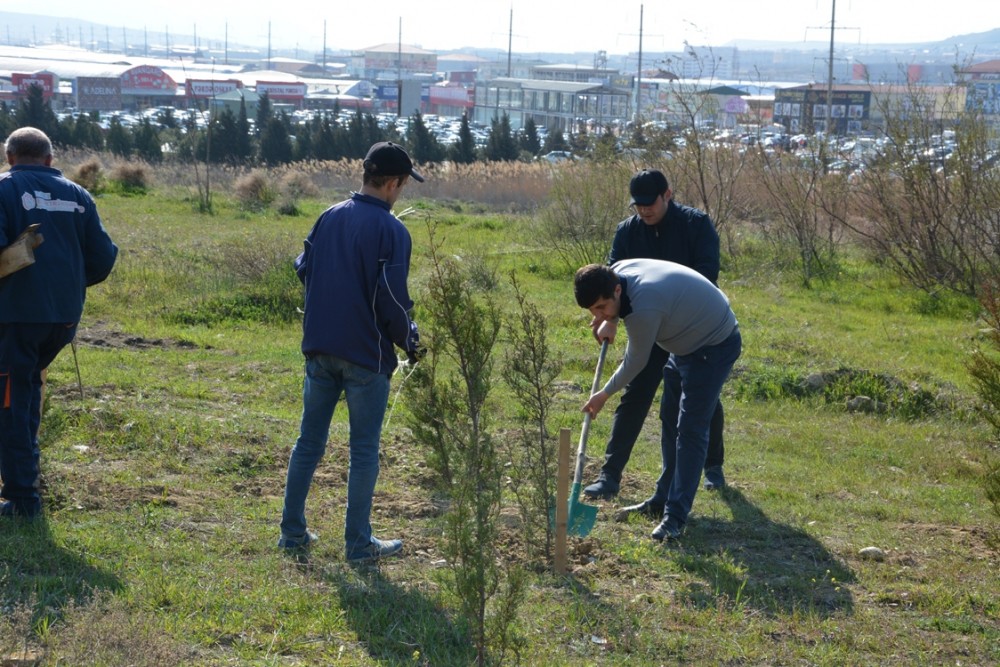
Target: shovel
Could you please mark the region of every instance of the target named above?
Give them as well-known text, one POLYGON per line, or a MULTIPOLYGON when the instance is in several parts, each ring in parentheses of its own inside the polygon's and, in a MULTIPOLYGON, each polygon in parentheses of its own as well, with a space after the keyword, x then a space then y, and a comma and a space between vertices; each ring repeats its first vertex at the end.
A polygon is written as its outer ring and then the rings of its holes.
MULTIPOLYGON (((585 538, 594 526, 598 509, 597 507, 580 502, 580 497, 583 472, 586 460, 586 444, 592 417, 588 411, 584 418, 578 448, 574 478, 569 500, 568 521, 567 533, 585 538)), ((606 338, 602 343, 598 362, 591 389, 590 396, 598 390, 608 347, 608 341, 606 338)))

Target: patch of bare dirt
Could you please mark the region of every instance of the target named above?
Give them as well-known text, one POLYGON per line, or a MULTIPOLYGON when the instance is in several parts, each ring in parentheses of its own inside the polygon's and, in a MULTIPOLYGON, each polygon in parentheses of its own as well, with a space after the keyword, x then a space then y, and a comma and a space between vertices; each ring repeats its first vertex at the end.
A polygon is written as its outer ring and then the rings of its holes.
MULTIPOLYGON (((81 344, 103 348, 124 349, 193 349, 200 346, 190 341, 165 338, 148 338, 124 332, 108 329, 99 324, 92 326, 79 328, 76 335, 76 340, 81 344)), ((204 349, 211 349, 209 345, 204 349)))

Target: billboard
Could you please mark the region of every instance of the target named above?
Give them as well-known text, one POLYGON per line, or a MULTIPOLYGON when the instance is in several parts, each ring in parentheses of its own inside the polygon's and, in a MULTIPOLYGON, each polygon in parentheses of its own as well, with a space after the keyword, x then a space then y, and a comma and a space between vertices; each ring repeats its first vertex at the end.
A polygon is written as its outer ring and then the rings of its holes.
POLYGON ((305 83, 287 82, 274 82, 256 81, 256 92, 261 95, 267 94, 270 100, 282 100, 299 101, 305 98, 307 87, 305 83))
POLYGON ((430 103, 437 105, 472 107, 474 103, 474 88, 462 86, 432 86, 430 89, 430 103))
POLYGON ((121 92, 121 80, 116 77, 79 77, 76 82, 77 108, 83 111, 109 111, 122 109, 121 92))
POLYGON ((56 87, 55 75, 47 72, 31 73, 11 73, 11 83, 15 90, 20 94, 26 94, 32 85, 39 86, 43 92, 43 97, 47 99, 51 97, 56 87))
POLYGON ((141 65, 132 68, 123 73, 121 77, 121 89, 126 92, 143 93, 165 91, 176 91, 177 83, 159 67, 147 65, 141 65))
POLYGON ((185 86, 187 96, 195 98, 210 98, 234 91, 241 87, 241 82, 235 79, 225 80, 210 80, 188 79, 185 86))

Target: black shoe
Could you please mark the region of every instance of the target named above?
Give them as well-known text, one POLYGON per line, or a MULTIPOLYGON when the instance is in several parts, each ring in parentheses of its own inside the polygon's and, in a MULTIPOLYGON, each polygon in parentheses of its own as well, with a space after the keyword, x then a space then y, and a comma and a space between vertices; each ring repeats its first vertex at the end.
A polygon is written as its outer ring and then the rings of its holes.
POLYGON ((371 563, 385 557, 396 555, 403 549, 403 541, 398 539, 390 540, 382 540, 372 537, 369 545, 362 549, 346 556, 346 559, 349 564, 362 564, 371 563))
POLYGON ((619 522, 627 521, 628 517, 634 514, 638 514, 651 519, 661 519, 664 512, 664 505, 647 499, 640 503, 622 508, 615 516, 615 520, 619 522))
POLYGON ((683 532, 683 528, 678 526, 668 517, 663 519, 659 525, 652 531, 651 536, 654 540, 661 541, 670 541, 679 539, 683 532))
POLYGON ((598 480, 583 489, 583 493, 590 498, 597 499, 607 499, 615 497, 618 494, 620 486, 618 482, 610 479, 602 474, 598 480))
POLYGON ((712 466, 704 468, 704 488, 709 491, 714 490, 720 490, 726 486, 726 483, 721 464, 716 466, 712 466))

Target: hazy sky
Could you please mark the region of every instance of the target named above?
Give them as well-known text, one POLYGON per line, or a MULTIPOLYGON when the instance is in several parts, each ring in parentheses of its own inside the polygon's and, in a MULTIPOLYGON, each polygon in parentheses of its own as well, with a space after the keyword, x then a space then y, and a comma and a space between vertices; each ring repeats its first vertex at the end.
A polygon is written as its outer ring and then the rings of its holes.
MULTIPOLYGON (((326 44, 331 50, 355 49, 388 42, 401 42, 433 50, 492 48, 507 50, 509 38, 514 53, 606 51, 616 55, 638 50, 641 8, 644 53, 681 50, 683 44, 720 46, 733 39, 829 42, 833 0, 697 0, 690 2, 611 0, 464 2, 437 0, 364 0, 357 2, 302 0, 287 2, 184 0, 48 0, 30 5, 0 0, 0 9, 69 18, 66 29, 72 32, 75 20, 85 20, 120 28, 146 29, 149 36, 169 31, 172 43, 182 43, 196 31, 200 42, 225 39, 227 24, 229 42, 267 45, 269 24, 272 48, 322 49, 326 22, 326 44)), ((1000 3, 996 0, 840 0, 836 2, 836 41, 857 44, 931 41, 1000 27, 1000 3)))

